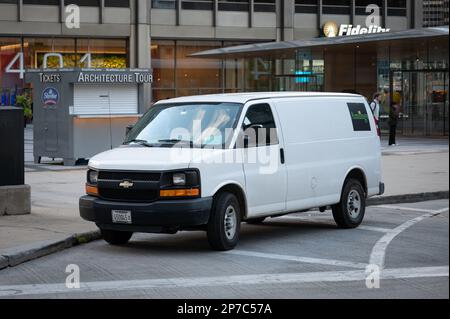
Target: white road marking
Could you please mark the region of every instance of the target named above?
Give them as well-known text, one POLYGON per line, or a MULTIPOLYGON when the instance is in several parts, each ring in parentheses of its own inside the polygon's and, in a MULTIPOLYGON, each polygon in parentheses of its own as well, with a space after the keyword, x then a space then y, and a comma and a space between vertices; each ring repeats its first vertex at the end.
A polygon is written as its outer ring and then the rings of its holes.
POLYGON ((395 210, 407 211, 425 213, 430 213, 434 212, 434 210, 418 208, 405 207, 401 206, 382 205, 378 206, 373 206, 376 208, 388 209, 395 210))
POLYGON ((335 260, 318 258, 302 257, 297 256, 285 255, 266 253, 238 250, 234 249, 223 253, 225 254, 238 255, 242 256, 272 259, 278 260, 291 261, 306 263, 327 265, 352 268, 363 269, 367 268, 367 264, 363 263, 335 260))
MULTIPOLYGON (((82 294, 99 292, 150 289, 186 288, 199 287, 234 286, 253 285, 264 285, 302 283, 329 282, 361 282, 361 287, 365 287, 366 274, 364 270, 354 270, 350 271, 315 272, 299 273, 265 274, 207 277, 174 278, 158 279, 150 279, 111 281, 85 282, 80 284, 80 289, 70 289, 66 288, 65 284, 44 284, 0 286, 0 297, 17 297, 37 295, 47 295, 67 293, 84 293, 82 294)), ((401 268, 391 269, 387 269, 382 272, 380 279, 386 280, 416 278, 449 277, 449 266, 441 267, 401 268)))
MULTIPOLYGON (((280 216, 282 217, 278 217, 273 221, 280 219, 293 220, 309 222, 319 225, 335 225, 335 223, 330 221, 331 222, 325 222, 330 220, 328 219, 311 217, 295 216, 280 216)), ((390 232, 392 229, 377 227, 362 225, 355 229, 357 229, 364 230, 377 232, 386 233, 390 232)))
POLYGON ((377 227, 361 225, 357 227, 356 230, 360 229, 361 230, 373 231, 374 232, 388 233, 392 231, 392 229, 386 228, 377 227))
POLYGON ((448 207, 439 210, 433 211, 423 215, 410 220, 402 224, 383 236, 383 237, 379 239, 373 248, 371 253, 370 258, 369 264, 376 265, 382 269, 384 268, 385 261, 386 249, 393 239, 408 228, 425 219, 439 215, 448 210, 448 207))

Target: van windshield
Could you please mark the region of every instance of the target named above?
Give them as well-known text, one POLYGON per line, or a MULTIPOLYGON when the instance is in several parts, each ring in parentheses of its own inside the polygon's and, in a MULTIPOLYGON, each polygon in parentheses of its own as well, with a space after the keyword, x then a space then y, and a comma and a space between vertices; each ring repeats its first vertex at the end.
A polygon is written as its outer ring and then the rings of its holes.
POLYGON ((139 144, 151 147, 181 147, 202 148, 206 147, 217 148, 225 148, 230 141, 232 132, 236 125, 243 105, 238 103, 188 103, 184 104, 159 104, 152 107, 147 111, 128 134, 124 144, 139 144))

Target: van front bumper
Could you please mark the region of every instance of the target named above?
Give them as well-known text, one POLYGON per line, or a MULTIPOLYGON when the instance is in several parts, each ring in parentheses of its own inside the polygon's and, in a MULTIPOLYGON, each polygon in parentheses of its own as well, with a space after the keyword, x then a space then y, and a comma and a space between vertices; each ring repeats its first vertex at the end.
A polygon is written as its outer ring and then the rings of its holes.
POLYGON ((99 228, 138 232, 175 232, 180 229, 204 225, 208 223, 210 212, 212 205, 212 198, 202 198, 183 200, 163 200, 150 203, 138 203, 109 201, 91 196, 82 196, 79 201, 80 216, 87 221, 95 222, 99 228), (131 212, 131 224, 121 224, 113 223, 112 218, 112 210, 127 211, 131 212))

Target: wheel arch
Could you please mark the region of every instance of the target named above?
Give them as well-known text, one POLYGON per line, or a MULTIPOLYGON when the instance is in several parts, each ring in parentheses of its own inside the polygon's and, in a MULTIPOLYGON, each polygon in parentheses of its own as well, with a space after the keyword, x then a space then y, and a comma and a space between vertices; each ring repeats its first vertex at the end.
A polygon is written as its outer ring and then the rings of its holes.
POLYGON ((227 192, 231 193, 236 196, 237 199, 242 210, 241 217, 242 220, 245 220, 247 216, 247 202, 245 192, 241 186, 239 184, 235 183, 229 183, 222 185, 214 192, 213 199, 215 199, 218 195, 219 194, 223 192, 227 192))
POLYGON ((368 193, 368 189, 367 178, 363 168, 362 168, 358 166, 357 167, 353 167, 347 171, 344 181, 341 188, 341 193, 343 192, 342 191, 345 186, 346 181, 349 179, 354 179, 359 181, 363 187, 365 194, 366 198, 368 193))

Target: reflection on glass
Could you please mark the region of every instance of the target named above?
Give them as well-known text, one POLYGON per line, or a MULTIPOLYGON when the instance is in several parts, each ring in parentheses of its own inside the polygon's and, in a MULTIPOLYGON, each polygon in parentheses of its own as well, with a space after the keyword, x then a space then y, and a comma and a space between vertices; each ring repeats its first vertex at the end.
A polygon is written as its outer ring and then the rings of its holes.
POLYGON ((231 135, 227 129, 234 129, 242 106, 241 104, 233 103, 198 103, 194 104, 173 105, 167 104, 155 105, 147 112, 135 126, 128 135, 126 143, 140 143, 144 142, 146 146, 170 147, 177 146, 193 147, 197 148, 202 147, 216 147, 223 148, 231 135))

